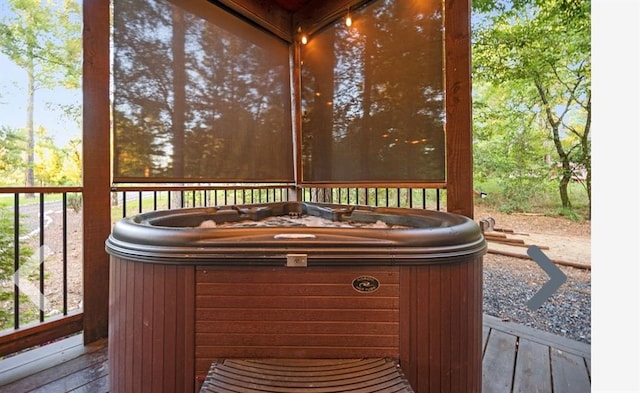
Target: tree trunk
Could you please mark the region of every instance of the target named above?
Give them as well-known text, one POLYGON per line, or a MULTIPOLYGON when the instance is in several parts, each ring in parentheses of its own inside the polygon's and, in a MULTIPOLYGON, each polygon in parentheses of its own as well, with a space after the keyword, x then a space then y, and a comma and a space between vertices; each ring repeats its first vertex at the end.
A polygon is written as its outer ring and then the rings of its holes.
POLYGON ((562 207, 566 209, 571 209, 572 206, 569 197, 568 191, 568 187, 570 183, 572 175, 568 158, 563 158, 562 165, 563 170, 561 176, 559 186, 559 190, 561 199, 562 207))
POLYGON ((185 122, 186 102, 185 83, 186 85, 185 64, 185 26, 183 14, 178 7, 174 7, 172 15, 173 30, 172 41, 172 51, 173 59, 172 63, 173 77, 173 107, 172 120, 173 142, 173 175, 177 178, 181 179, 188 175, 185 171, 184 142, 185 136, 185 122))
POLYGON ((581 139, 581 142, 584 156, 583 163, 586 169, 586 178, 585 180, 589 206, 588 207, 588 219, 591 220, 591 155, 590 136, 591 114, 591 95, 589 92, 589 97, 586 104, 587 116, 584 132, 581 139))
MULTIPOLYGON (((27 162, 25 178, 25 187, 33 187, 35 182, 34 169, 35 138, 34 123, 34 109, 35 91, 34 66, 33 57, 30 55, 27 70, 28 77, 27 96, 27 123, 26 127, 27 137, 27 162)), ((29 198, 34 197, 34 193, 29 193, 25 196, 29 198)))
POLYGON ((560 196, 563 208, 570 209, 571 205, 568 192, 568 188, 571 178, 570 158, 563 146, 560 136, 560 129, 561 121, 556 119, 553 114, 546 92, 541 83, 537 78, 534 78, 536 87, 540 97, 544 105, 544 109, 547 121, 551 128, 552 138, 562 166, 562 172, 560 176, 559 189, 560 196))

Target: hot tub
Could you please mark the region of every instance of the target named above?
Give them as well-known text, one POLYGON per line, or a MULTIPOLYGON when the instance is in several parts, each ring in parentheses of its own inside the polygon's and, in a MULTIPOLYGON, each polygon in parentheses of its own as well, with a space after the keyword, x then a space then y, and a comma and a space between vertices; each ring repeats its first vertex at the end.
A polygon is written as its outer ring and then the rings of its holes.
POLYGON ((482 260, 487 245, 478 225, 469 218, 448 213, 424 210, 293 202, 263 204, 171 210, 139 214, 117 222, 105 246, 111 257, 110 280, 109 360, 111 392, 143 391, 151 383, 151 391, 187 392, 197 389, 214 360, 224 358, 312 358, 335 359, 387 357, 397 359, 416 392, 434 391, 479 392, 481 384, 482 260))

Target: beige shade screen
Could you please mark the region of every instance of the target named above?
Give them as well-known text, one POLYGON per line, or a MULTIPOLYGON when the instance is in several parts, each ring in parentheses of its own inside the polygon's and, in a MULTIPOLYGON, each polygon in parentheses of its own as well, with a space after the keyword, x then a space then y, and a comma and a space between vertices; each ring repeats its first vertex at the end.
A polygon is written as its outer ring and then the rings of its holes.
POLYGON ((226 182, 231 181, 290 182, 294 181, 290 93, 289 44, 241 19, 231 13, 205 1, 185 0, 172 2, 161 0, 114 0, 113 60, 113 94, 114 182, 226 182))
POLYGON ((360 181, 441 182, 445 180, 445 111, 443 45, 443 2, 439 0, 380 0, 351 13, 353 24, 349 28, 342 19, 329 27, 310 36, 307 44, 301 49, 302 121, 302 182, 345 182, 360 181))

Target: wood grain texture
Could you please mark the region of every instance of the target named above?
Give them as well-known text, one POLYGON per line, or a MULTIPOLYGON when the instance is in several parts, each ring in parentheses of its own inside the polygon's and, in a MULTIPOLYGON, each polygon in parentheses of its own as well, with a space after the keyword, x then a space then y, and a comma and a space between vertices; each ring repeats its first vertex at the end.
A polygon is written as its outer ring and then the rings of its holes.
POLYGON ((194 267, 137 263, 118 258, 112 257, 111 272, 111 299, 109 333, 109 379, 112 392, 192 392, 195 387, 194 358, 194 267))
POLYGON ((472 258, 466 262, 424 266, 406 267, 401 268, 400 319, 400 363, 405 374, 416 392, 479 392, 481 387, 482 349, 483 338, 482 321, 482 258, 472 258))
MULTIPOLYGON (((574 385, 576 389, 583 385, 590 376, 590 346, 567 339, 511 322, 503 322, 485 314, 483 321, 483 337, 487 355, 497 351, 490 346, 500 345, 499 340, 489 340, 489 336, 497 331, 512 336, 514 341, 520 344, 510 349, 514 352, 513 357, 505 356, 506 360, 516 358, 515 368, 485 367, 484 381, 512 379, 515 392, 521 386, 530 386, 531 376, 517 370, 527 364, 532 375, 540 375, 531 391, 538 391, 542 393, 558 393, 578 391, 560 387, 568 385, 559 381, 583 381, 578 385, 574 385), (554 378, 548 373, 551 355, 555 359, 554 378), (528 350, 529 344, 543 346, 543 350, 528 350), (556 380, 556 390, 552 390, 552 379, 556 380), (571 361, 560 360, 570 354, 571 361), (501 375, 505 370, 513 375, 501 375), (550 351, 560 351, 553 356, 550 351)), ((107 354, 107 339, 99 340, 88 346, 84 346, 82 336, 78 335, 46 345, 0 360, 0 391, 15 392, 24 392, 36 389, 46 392, 77 392, 105 393, 109 391, 106 379, 109 372, 108 367, 101 368, 92 366, 98 363, 104 364, 107 354), (88 382, 84 385, 77 386, 78 381, 88 382), (87 376, 79 377, 86 371, 87 376), (49 386, 56 386, 55 390, 49 386)), ((317 364, 330 364, 337 363, 336 359, 312 359, 317 364)), ((492 356, 484 358, 485 362, 496 361, 492 356)), ((143 392, 152 390, 143 386, 143 392)), ((145 386, 152 386, 151 382, 145 386)))
POLYGON ((446 112, 447 176, 447 212, 461 214, 473 219, 473 182, 472 125, 471 84, 471 32, 470 28, 471 4, 470 0, 445 0, 445 70, 446 112))
POLYGON ((551 367, 553 379, 553 392, 559 393, 582 392, 588 392, 591 388, 591 381, 585 361, 582 357, 553 348, 550 350, 551 358, 551 367))
POLYGON ((339 393, 346 392, 414 392, 404 377, 396 362, 388 359, 376 358, 374 359, 333 359, 329 360, 315 359, 228 359, 214 362, 200 393, 215 392, 260 392, 264 393, 273 392, 339 393))
POLYGON ((549 351, 549 347, 524 338, 518 339, 518 351, 515 372, 513 393, 541 393, 551 391, 551 373, 549 351))
POLYGON ((83 159, 83 197, 82 201, 83 215, 83 283, 84 339, 89 343, 108 336, 109 288, 109 258, 104 248, 104 243, 111 230, 110 201, 110 110, 109 87, 110 67, 109 58, 110 16, 109 2, 97 0, 88 0, 83 2, 83 64, 82 75, 83 97, 83 159))
POLYGON ((196 270, 196 368, 198 375, 205 375, 212 361, 218 358, 315 358, 398 357, 399 301, 399 275, 397 267, 336 268, 263 268, 259 267, 231 268, 202 267, 196 270), (373 276, 380 281, 379 290, 367 293, 356 292, 351 283, 359 276, 373 276))
POLYGON ((482 393, 495 393, 510 392, 512 388, 512 377, 514 373, 517 337, 496 330, 492 330, 488 338, 489 342, 483 358, 483 376, 482 393))

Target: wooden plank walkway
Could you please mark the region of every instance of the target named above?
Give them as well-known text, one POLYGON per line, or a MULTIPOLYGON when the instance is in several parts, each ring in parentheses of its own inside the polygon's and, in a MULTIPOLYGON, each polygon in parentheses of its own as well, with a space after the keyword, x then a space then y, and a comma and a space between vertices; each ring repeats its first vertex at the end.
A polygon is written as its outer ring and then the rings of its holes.
MULTIPOLYGON (((485 315, 483 327, 483 393, 529 392, 548 393, 590 392, 591 380, 590 345, 571 340, 555 335, 485 315)), ((0 361, 0 392, 12 393, 43 392, 108 393, 107 340, 101 340, 86 347, 82 345, 82 336, 78 335, 0 361)))
POLYGON ((495 317, 485 315, 483 323, 483 393, 525 392, 530 393, 542 393, 551 392, 555 393, 586 392, 591 391, 591 362, 590 345, 521 325, 502 321, 495 317))

